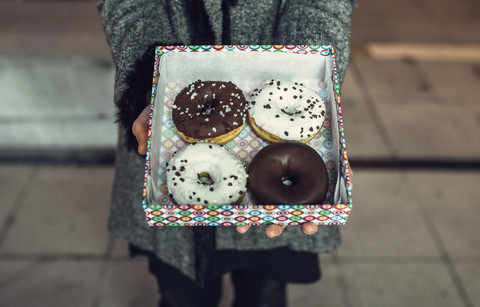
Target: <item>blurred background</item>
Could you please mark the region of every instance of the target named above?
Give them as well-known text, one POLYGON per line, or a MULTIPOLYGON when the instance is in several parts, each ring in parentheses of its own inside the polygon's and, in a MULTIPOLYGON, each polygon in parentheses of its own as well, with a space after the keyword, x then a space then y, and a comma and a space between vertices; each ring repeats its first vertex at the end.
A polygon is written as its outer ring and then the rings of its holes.
MULTIPOLYGON (((335 253, 321 256, 323 279, 315 284, 289 286, 289 306, 480 306, 480 240, 479 236, 480 136, 480 2, 476 0, 425 0, 385 1, 361 0, 353 18, 351 62, 342 92, 342 105, 349 158, 355 171, 353 198, 354 204, 350 220, 342 229, 343 244, 335 253)), ((114 72, 94 1, 28 1, 0 0, 0 306, 154 306, 158 299, 155 281, 147 272, 145 259, 129 259, 125 242, 115 239, 106 229, 113 170, 116 135, 112 97, 114 72)), ((228 306, 233 292, 227 275, 221 306, 228 306)))

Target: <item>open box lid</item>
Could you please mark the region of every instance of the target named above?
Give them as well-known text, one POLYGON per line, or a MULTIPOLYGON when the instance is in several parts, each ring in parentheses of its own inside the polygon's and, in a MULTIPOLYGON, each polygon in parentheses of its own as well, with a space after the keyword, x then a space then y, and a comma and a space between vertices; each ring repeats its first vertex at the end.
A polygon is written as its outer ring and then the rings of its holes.
MULTIPOLYGON (((334 48, 328 45, 290 46, 157 46, 156 53, 152 93, 148 148, 145 170, 145 181, 143 193, 143 207, 145 211, 147 223, 151 226, 219 226, 272 224, 271 223, 293 225, 308 221, 312 221, 320 225, 345 224, 352 207, 349 165, 347 160, 341 112, 339 84, 335 65, 334 48), (168 195, 165 182, 165 165, 175 151, 186 145, 176 134, 171 119, 171 109, 175 97, 182 88, 199 79, 204 80, 231 81, 238 85, 248 97, 253 90, 267 80, 274 79, 302 81, 308 88, 316 90, 327 102, 327 117, 320 134, 308 144, 317 151, 326 163, 329 174, 331 189, 324 204, 298 205, 255 205, 251 200, 248 193, 240 205, 209 205, 201 206, 175 205, 168 195)), ((233 153, 247 165, 255 153, 269 144, 257 137, 247 124, 241 134, 234 140, 224 146, 233 153)))

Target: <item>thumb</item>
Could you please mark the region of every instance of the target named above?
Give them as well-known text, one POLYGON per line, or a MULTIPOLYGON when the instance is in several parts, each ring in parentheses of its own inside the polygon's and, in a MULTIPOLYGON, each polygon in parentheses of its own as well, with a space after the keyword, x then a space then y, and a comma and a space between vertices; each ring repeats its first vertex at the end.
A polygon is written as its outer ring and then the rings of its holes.
POLYGON ((147 151, 148 136, 148 132, 150 113, 150 105, 148 105, 141 113, 134 122, 132 126, 132 132, 136 138, 138 143, 139 143, 138 148, 138 154, 145 155, 147 151))

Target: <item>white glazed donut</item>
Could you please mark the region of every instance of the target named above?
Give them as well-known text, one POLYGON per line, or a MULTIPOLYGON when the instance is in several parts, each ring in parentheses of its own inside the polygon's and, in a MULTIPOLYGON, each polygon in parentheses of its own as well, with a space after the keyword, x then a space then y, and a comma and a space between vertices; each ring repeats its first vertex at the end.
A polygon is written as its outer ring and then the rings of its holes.
POLYGON ((322 127, 326 110, 325 103, 315 91, 307 88, 301 83, 286 81, 270 80, 263 88, 255 90, 249 101, 249 123, 257 134, 268 142, 291 141, 298 141, 306 143, 315 137, 320 131, 322 127))
POLYGON ((176 152, 168 163, 166 175, 168 189, 171 197, 177 204, 184 205, 225 205, 239 203, 245 194, 248 175, 242 162, 220 145, 206 142, 195 142, 188 145, 176 152))

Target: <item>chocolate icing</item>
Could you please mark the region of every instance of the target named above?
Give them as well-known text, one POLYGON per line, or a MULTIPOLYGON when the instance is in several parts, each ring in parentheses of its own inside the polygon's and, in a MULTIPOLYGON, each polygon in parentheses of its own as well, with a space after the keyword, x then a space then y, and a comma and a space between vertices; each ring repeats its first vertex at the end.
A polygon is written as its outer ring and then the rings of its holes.
POLYGON ((172 114, 173 121, 177 130, 183 133, 187 136, 197 139, 211 138, 225 134, 243 125, 246 117, 245 103, 245 98, 242 92, 236 85, 231 82, 213 81, 203 81, 199 80, 185 87, 177 96, 174 103, 172 114))
POLYGON ((320 204, 324 202, 327 193, 329 182, 326 167, 322 159, 315 150, 309 146, 299 142, 280 142, 269 145, 257 153, 250 163, 248 170, 248 188, 254 197, 255 201, 259 204, 264 205, 287 205, 320 204), (284 184, 285 179, 290 181, 289 185, 284 184))

